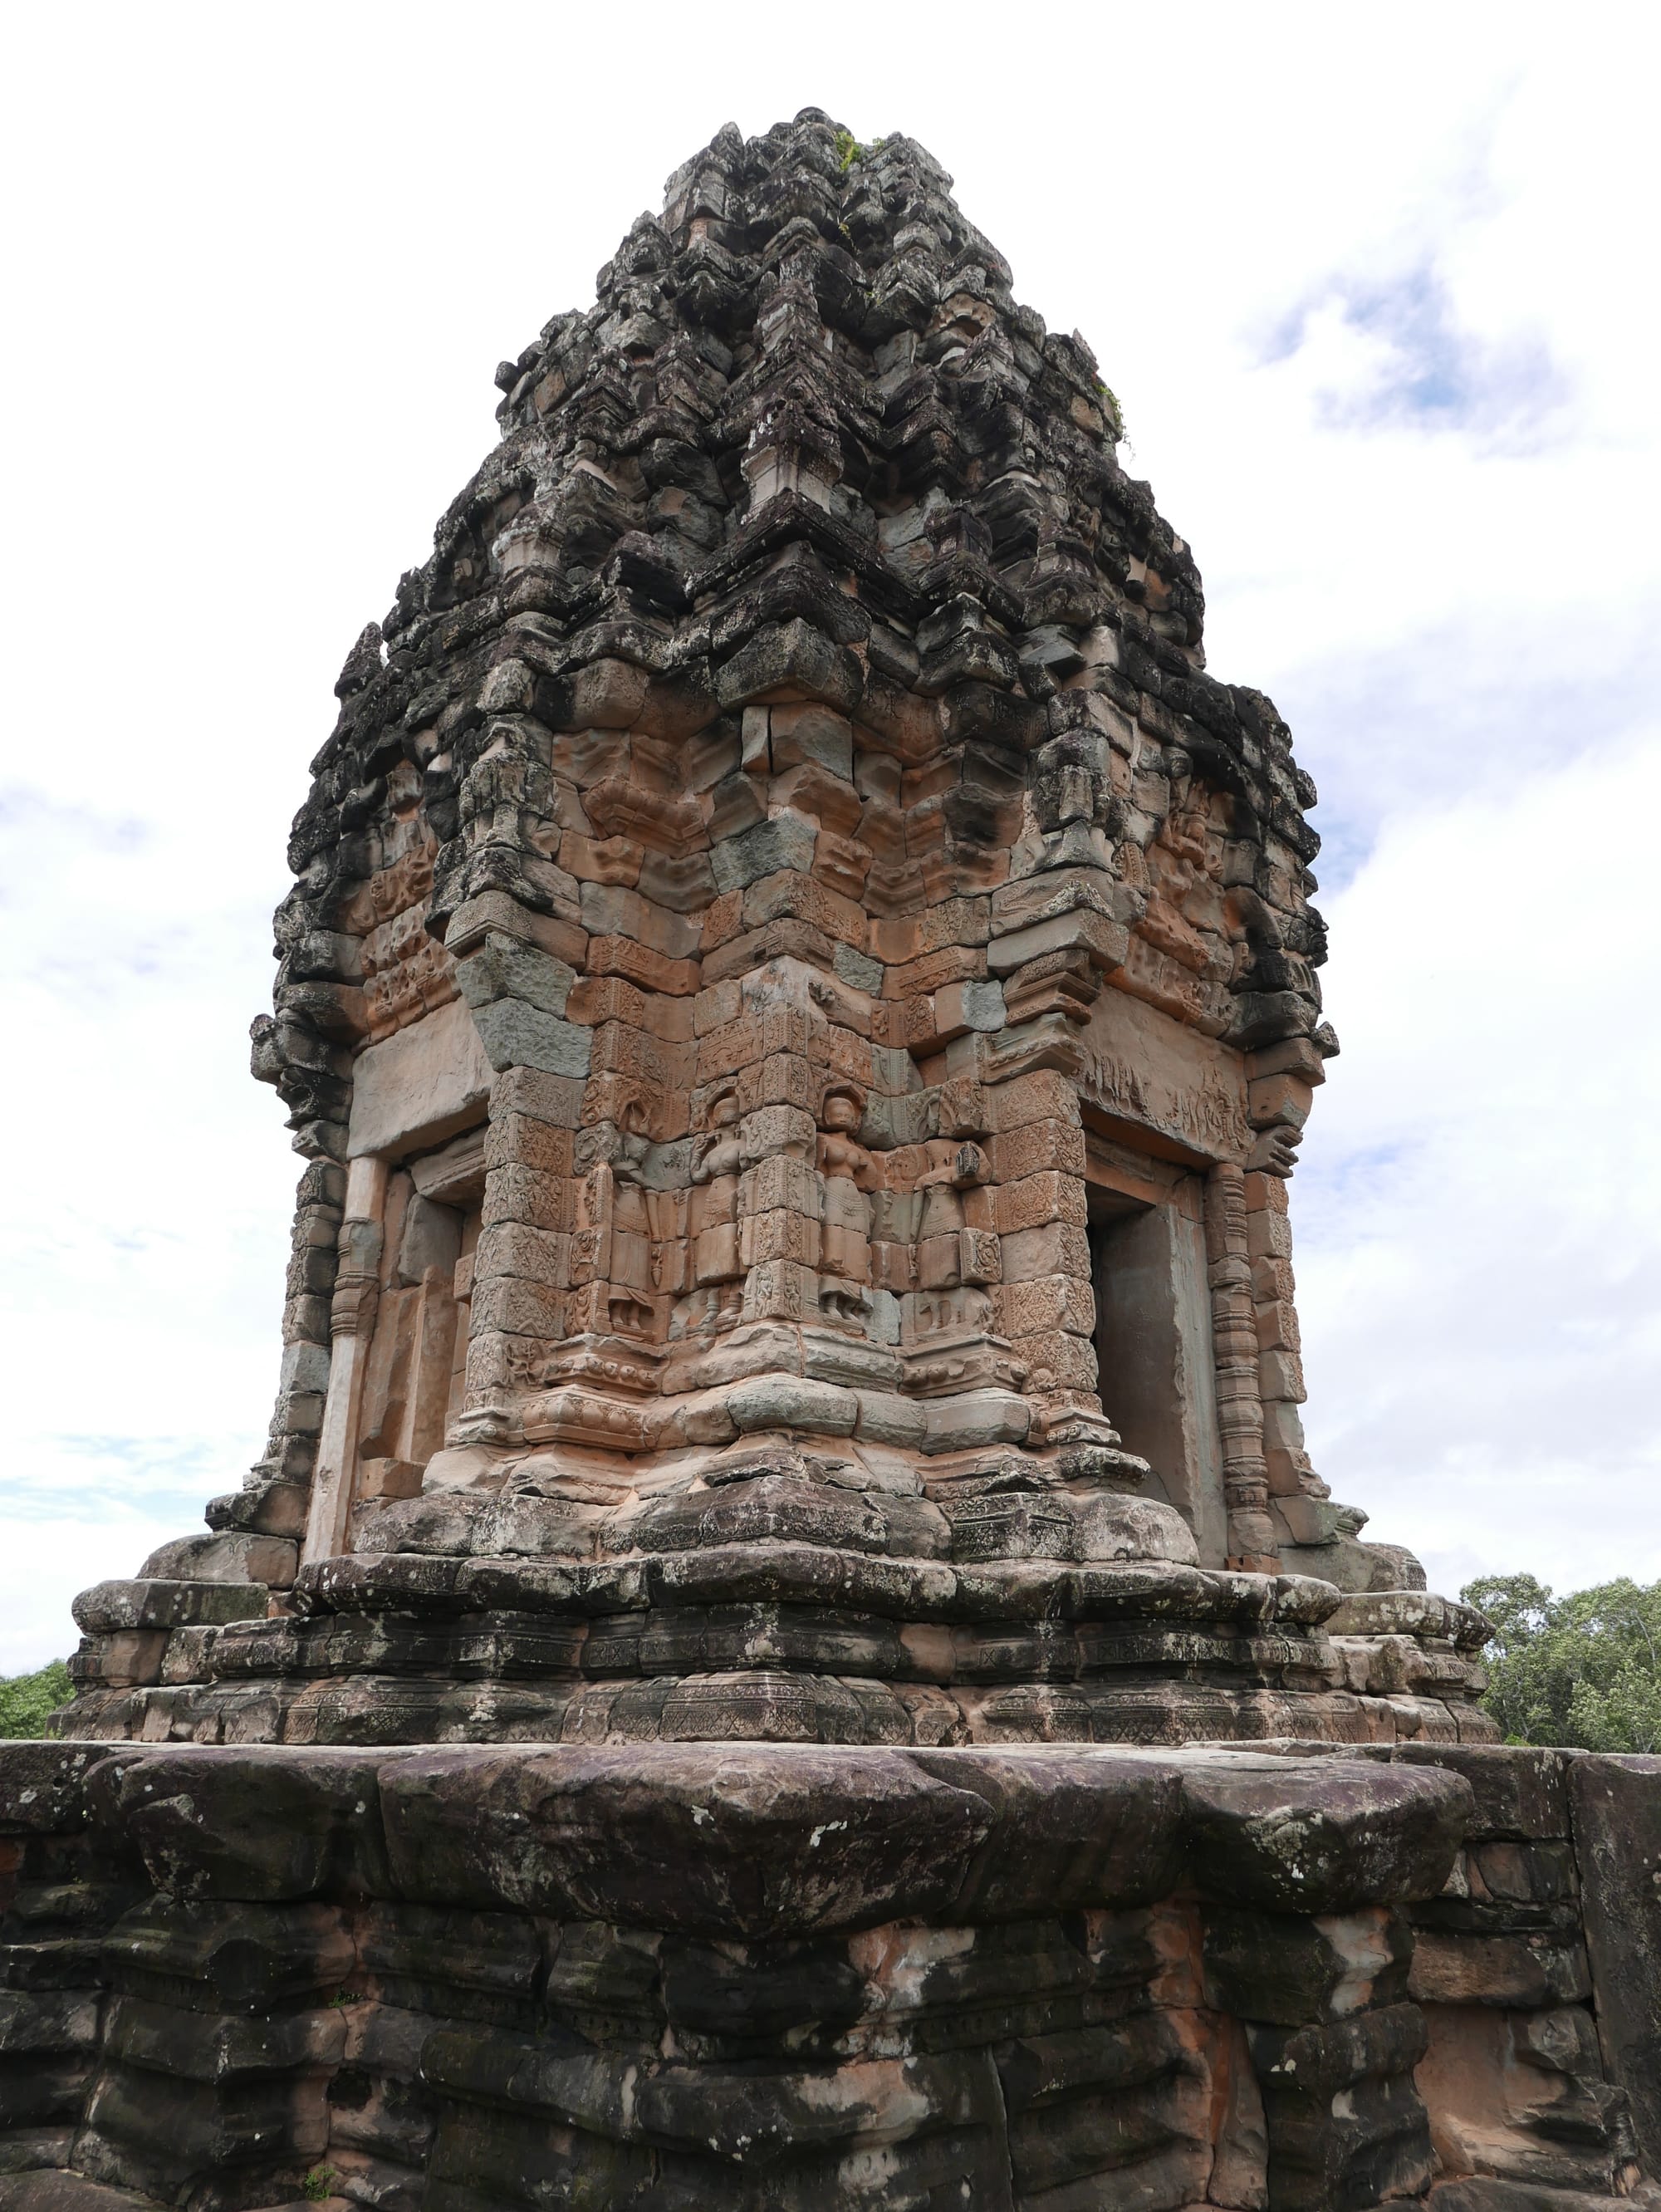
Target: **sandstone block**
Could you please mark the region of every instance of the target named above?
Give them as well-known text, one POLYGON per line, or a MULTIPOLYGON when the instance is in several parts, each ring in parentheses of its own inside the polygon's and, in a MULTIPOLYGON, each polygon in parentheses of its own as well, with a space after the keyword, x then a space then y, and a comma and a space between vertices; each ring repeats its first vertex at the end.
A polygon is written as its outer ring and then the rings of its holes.
POLYGON ((1654 1756, 1585 1755, 1566 1762, 1574 1839, 1583 1890, 1586 1940, 1595 1975, 1599 2033, 1609 2070, 1628 2095, 1640 2153, 1649 2172, 1661 2174, 1661 2024, 1655 1997, 1661 1963, 1661 1759, 1654 1756))
POLYGON ((488 931, 475 950, 457 963, 457 981, 464 999, 476 1011, 501 998, 514 999, 562 1017, 577 974, 571 965, 514 938, 488 931))
MULTIPOLYGON (((1031 1335, 1017 1334, 1011 1327, 1012 1349, 1027 1370, 1028 1386, 1037 1394, 1095 1392, 1099 1378, 1099 1364, 1093 1340, 1086 1335, 1050 1328, 1031 1335)), ((1015 1286, 1005 1286, 1003 1295, 1007 1299, 1015 1286)))
MULTIPOLYGON (((664 907, 634 891, 621 886, 585 884, 580 888, 583 923, 593 937, 628 939, 672 961, 688 960, 697 954, 700 933, 697 921, 664 907)), ((609 972, 595 965, 595 946, 590 945, 589 972, 609 972)), ((629 965, 622 964, 615 970, 640 980, 629 965)), ((688 988, 696 988, 695 975, 688 983, 688 988)))
POLYGON ((591 1060, 592 1032, 516 999, 501 999, 476 1008, 473 1019, 493 1069, 527 1067, 556 1076, 580 1079, 587 1074, 591 1060))
MULTIPOLYGON (((788 864, 749 883, 744 892, 742 917, 746 931, 753 932, 784 918, 797 920, 831 939, 858 949, 864 944, 868 926, 866 915, 857 901, 788 864)), ((800 818, 787 814, 773 817, 774 823, 790 823, 800 818)))
POLYGON ((828 972, 832 966, 833 940, 822 929, 797 917, 785 916, 755 929, 735 933, 706 930, 701 975, 711 982, 748 974, 775 962, 795 962, 828 972))
POLYGON ((1004 1235, 1001 1239, 1003 1279, 1009 1285, 1049 1277, 1070 1276, 1088 1284, 1091 1276, 1088 1242, 1083 1229, 1064 1220, 1004 1235))
MULTIPOLYGON (((1044 1172, 1056 1173, 1070 1179, 1083 1177, 1085 1151, 1082 1130, 1075 1120, 1035 1119, 988 1138, 986 1146, 996 1182, 1005 1188, 1028 1177, 1044 1172)), ((1048 1218, 1070 1219, 1076 1208, 1068 1207, 1048 1218)), ((1035 1224, 1010 1223, 1010 1226, 1035 1224)))
POLYGON ((543 1231, 565 1231, 573 1226, 572 1185, 569 1176, 516 1164, 493 1168, 488 1175, 482 1218, 486 1227, 518 1224, 543 1231))
POLYGON ((1282 1813, 1293 1773, 1255 1771, 1253 1754, 1240 1753, 1192 1769, 1187 1789, 1194 1874, 1202 1888, 1224 1900, 1272 1911, 1347 1912, 1364 1905, 1435 1895, 1441 1889, 1475 1808, 1471 1792, 1458 1776, 1434 1769, 1383 1766, 1333 1759, 1297 1771, 1299 1814, 1289 1824, 1282 1813))
POLYGON ((1032 963, 1060 954, 1077 952, 1087 956, 1094 967, 1104 972, 1122 967, 1129 952, 1131 939, 1125 926, 1089 908, 1077 907, 1021 927, 1005 929, 992 937, 987 950, 987 964, 995 975, 1006 976, 1032 963))
POLYGON ((1282 1352, 1295 1356, 1300 1350, 1300 1337, 1295 1310, 1289 1300, 1276 1300, 1256 1304, 1252 1310, 1258 1344, 1264 1352, 1282 1352))
POLYGON ((489 1093, 492 1066, 469 1008, 454 1001, 378 1043, 366 1046, 354 1062, 349 1151, 354 1158, 409 1148, 417 1138, 431 1144, 476 1120, 489 1093))
MULTIPOLYGON (((712 860, 717 886, 723 893, 741 890, 782 870, 807 872, 811 869, 817 834, 814 824, 800 815, 784 812, 724 840, 712 849, 712 860)), ((750 926, 756 927, 773 916, 761 913, 750 926)))
POLYGON ((556 961, 580 969, 586 947, 585 934, 572 921, 535 910, 506 891, 491 889, 463 902, 452 915, 445 937, 446 948, 453 958, 461 958, 491 937, 504 938, 536 949, 556 961))
POLYGON ((1207 1911, 1204 1924, 1204 1971, 1207 2002, 1240 2017, 1289 2027, 1333 2021, 1404 2000, 1414 1937, 1405 1920, 1381 1905, 1350 1913, 1306 1919, 1220 1909, 1207 1911))
POLYGON ((883 987, 883 970, 882 963, 847 943, 837 942, 833 955, 833 964, 838 975, 854 988, 874 994, 880 994, 883 987))
POLYGON ((571 1174, 573 1151, 572 1129, 521 1112, 506 1112, 492 1120, 486 1135, 484 1158, 487 1171, 507 1166, 522 1167, 543 1174, 561 1176, 571 1174))
POLYGON ((893 1392, 856 1389, 858 1412, 853 1432, 860 1441, 888 1445, 904 1449, 920 1449, 928 1427, 924 1409, 916 1401, 893 1392))
POLYGON ((1415 1943, 1409 1984, 1410 1994, 1421 2003, 1470 2004, 1527 2009, 1585 2000, 1592 1986, 1584 1948, 1578 1943, 1554 1942, 1545 1935, 1485 1935, 1463 1932, 1456 1936, 1421 1929, 1415 1943))
POLYGON ((759 630, 717 672, 716 688, 720 705, 728 711, 761 700, 815 699, 846 716, 858 706, 864 684, 862 664, 851 651, 800 618, 759 630))
POLYGON ((935 1778, 904 1753, 776 1744, 718 1748, 650 1745, 541 1753, 519 1747, 429 1751, 390 1765, 381 1776, 381 1801, 395 1875, 403 1894, 486 1910, 503 1908, 639 1924, 721 1939, 863 1926, 943 1910, 963 1882, 968 1861, 991 1825, 981 1796, 935 1778))
POLYGON ((991 909, 994 939, 1077 911, 1093 913, 1113 923, 1125 924, 1137 917, 1124 885, 1103 872, 1094 868, 1056 868, 1003 885, 991 895, 991 909))
POLYGON ((1002 1305, 1005 1333, 1015 1338, 1060 1330, 1082 1337, 1093 1337, 1096 1326, 1095 1304, 1088 1283, 1070 1275, 1056 1274, 1004 1285, 1002 1305))
POLYGON ((1263 1401, 1288 1400, 1299 1404, 1306 1399, 1300 1358, 1294 1352, 1276 1350, 1263 1352, 1258 1361, 1258 1391, 1263 1401))
MULTIPOLYGON (((309 1899, 338 1886, 386 1893, 388 1874, 379 1815, 379 1775, 401 1758, 397 1751, 253 1749, 155 1749, 100 1765, 88 1784, 93 1812, 130 1832, 154 1880, 168 1887, 183 1881, 197 1898, 265 1904, 309 1899)), ((291 1940, 316 1931, 326 1943, 339 1941, 329 1922, 300 1916, 286 1926, 291 1940)), ((343 1947, 343 1972, 352 1959, 349 1942, 343 1947)))
POLYGON ((859 1401, 853 1391, 800 1376, 776 1375, 752 1378, 736 1385, 728 1395, 725 1407, 742 1433, 776 1428, 824 1435, 851 1435, 859 1415, 859 1401))
POLYGON ((290 1539, 277 1535, 227 1533, 177 1540, 154 1551, 141 1569, 141 1577, 167 1581, 264 1584, 274 1588, 287 1588, 292 1583, 298 1563, 298 1546, 290 1539))
POLYGON ((1027 1400, 1009 1390, 983 1388, 925 1402, 926 1431, 922 1447, 925 1453, 935 1454, 974 1449, 989 1444, 1023 1443, 1032 1425, 1032 1410, 1027 1400))
POLYGON ((1005 1181, 995 1188, 995 1226, 1004 1237, 1018 1230, 1063 1223, 1079 1228, 1085 1226, 1085 1194, 1080 1177, 1052 1170, 1005 1181))
POLYGON ((268 1591, 264 1584, 191 1580, 156 1580, 102 1582, 77 1597, 72 1611, 78 1626, 88 1634, 230 1621, 263 1617, 267 1610, 268 1591))
POLYGON ((1260 1257, 1289 1259, 1292 1252, 1292 1239, 1289 1224, 1285 1216, 1264 1209, 1249 1213, 1246 1223, 1248 1252, 1254 1260, 1260 1257))
POLYGON ((1003 988, 995 981, 967 979, 944 986, 933 995, 934 1028, 943 1042, 956 1035, 971 1032, 994 1032, 1004 1026, 1005 1016, 1003 988))
POLYGON ((482 1231, 474 1257, 474 1279, 476 1285, 497 1277, 512 1277, 554 1287, 569 1280, 569 1239, 567 1236, 548 1232, 520 1222, 507 1222, 482 1231))
POLYGON ((597 935, 589 943, 588 974, 598 976, 615 975, 627 978, 643 989, 682 997, 696 993, 702 977, 694 945, 691 955, 670 955, 620 930, 615 933, 597 935))
POLYGON ((1079 1500, 1076 1509, 1076 1556, 1084 1562, 1143 1559, 1197 1565, 1198 1551, 1191 1528, 1176 1509, 1155 1500, 1101 1493, 1079 1500))
POLYGON ((995 1139, 1037 1123, 1055 1121, 1077 1128, 1081 1119, 1077 1094, 1065 1078, 1049 1069, 1040 1069, 997 1084, 980 1093, 985 1132, 995 1139))
POLYGON ((563 1130, 573 1130, 579 1124, 582 1096, 581 1079, 567 1078, 528 1066, 518 1066, 500 1073, 491 1091, 491 1119, 493 1128, 499 1121, 522 1115, 563 1130))
POLYGON ((1422 2193, 1435 2169, 1427 2117, 1410 2074, 1428 2047, 1422 2017, 1412 2006, 1397 2004, 1331 2027, 1286 2031, 1252 2026, 1246 2035, 1263 2094, 1268 2126, 1270 2202, 1303 2212, 1361 2212, 1384 2199, 1422 2193))

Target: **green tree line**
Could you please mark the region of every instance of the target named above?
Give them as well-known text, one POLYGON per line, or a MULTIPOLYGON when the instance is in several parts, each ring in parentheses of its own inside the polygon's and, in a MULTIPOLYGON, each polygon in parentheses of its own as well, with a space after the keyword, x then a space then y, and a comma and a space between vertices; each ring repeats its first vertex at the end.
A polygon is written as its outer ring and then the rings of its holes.
POLYGON ((62 1661, 54 1661, 33 1672, 0 1679, 0 1739, 35 1738, 45 1735, 47 1715, 69 1699, 73 1687, 66 1663, 62 1661))
POLYGON ((1490 1682, 1482 1701, 1507 1742, 1575 1747, 1600 1752, 1661 1752, 1661 1582, 1642 1585, 1625 1577, 1559 1596, 1531 1575, 1481 1577, 1465 1585, 1461 1596, 1492 1622, 1494 1633, 1482 1656, 1490 1682))

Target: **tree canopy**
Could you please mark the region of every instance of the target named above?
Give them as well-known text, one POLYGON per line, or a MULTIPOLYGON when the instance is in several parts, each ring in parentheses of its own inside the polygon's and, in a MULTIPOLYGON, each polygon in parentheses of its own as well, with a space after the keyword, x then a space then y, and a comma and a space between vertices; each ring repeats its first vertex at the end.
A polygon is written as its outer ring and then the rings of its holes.
POLYGON ((1531 1575, 1481 1577, 1466 1585, 1461 1596, 1491 1621, 1495 1632, 1483 1656, 1490 1682, 1483 1703, 1508 1742, 1576 1747, 1596 1751, 1652 1753, 1661 1749, 1661 1582, 1643 1585, 1624 1577, 1558 1597, 1531 1575))
POLYGON ((46 1718, 54 1709, 68 1702, 73 1687, 66 1663, 56 1660, 33 1672, 0 1680, 0 1739, 37 1738, 45 1735, 46 1718))

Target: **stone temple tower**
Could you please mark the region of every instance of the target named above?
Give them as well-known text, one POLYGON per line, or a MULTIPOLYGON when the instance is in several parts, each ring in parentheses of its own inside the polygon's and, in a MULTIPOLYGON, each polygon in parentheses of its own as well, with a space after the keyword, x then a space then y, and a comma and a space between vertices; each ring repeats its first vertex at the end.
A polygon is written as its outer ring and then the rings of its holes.
POLYGON ((1501 1746, 1475 1699, 1484 1625, 1331 1501, 1303 1451, 1286 1177, 1334 1038, 1320 1018, 1309 787, 1270 702, 1205 672, 1194 563, 1117 458, 1118 409, 1082 340, 1050 335, 914 143, 859 146, 815 109, 753 141, 724 129, 627 235, 588 312, 559 316, 500 374, 501 440, 350 657, 292 846, 274 1016, 255 1024, 255 1073, 277 1085, 302 1156, 279 1399, 265 1458, 136 1578, 88 1590, 61 1741, 0 1745, 0 2212, 1575 2212, 1661 2207, 1661 1762, 1501 1746))
POLYGON ((1118 459, 1118 410, 1083 340, 1048 333, 923 149, 901 137, 862 149, 812 110, 755 143, 724 130, 625 237, 587 312, 557 315, 499 376, 500 441, 439 524, 433 553, 353 648, 291 845, 274 1015, 255 1024, 254 1073, 277 1086, 304 1156, 270 1452, 209 1524, 83 1600, 75 1734, 208 1741, 795 1739, 929 1743, 1253 1736, 1481 1737, 1469 1658, 1482 1624, 1428 1594, 1409 1554, 1361 1541, 1305 1455, 1286 1179, 1335 1037, 1320 1016, 1312 786, 1270 701, 1207 672, 1194 560, 1118 459))

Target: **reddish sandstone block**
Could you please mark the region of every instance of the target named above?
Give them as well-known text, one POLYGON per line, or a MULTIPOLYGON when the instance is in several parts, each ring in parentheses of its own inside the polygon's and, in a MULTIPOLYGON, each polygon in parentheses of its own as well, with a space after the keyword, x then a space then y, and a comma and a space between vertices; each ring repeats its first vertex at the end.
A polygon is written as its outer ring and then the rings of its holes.
POLYGON ((986 1089, 985 1096, 989 1132, 995 1135, 1004 1134, 1029 1123, 1052 1120, 1079 1126, 1080 1109, 1077 1094, 1065 1077, 1052 1070, 1040 1069, 986 1089))
POLYGON ((741 1108, 745 1115, 771 1105, 784 1104, 810 1111, 817 1109, 821 1083, 815 1070, 803 1055, 775 1052, 761 1062, 745 1067, 737 1078, 741 1108))
POLYGON ((1295 1310, 1288 1299, 1256 1304, 1253 1310, 1259 1347, 1266 1352, 1275 1351, 1294 1353, 1300 1350, 1300 1339, 1295 1310))
POLYGON ((1082 1178, 1085 1167, 1085 1147, 1082 1129, 1078 1121, 1058 1118, 1034 1120, 988 1137, 985 1146, 996 1181, 1006 1185, 1041 1172, 1055 1172, 1073 1178, 1082 1178))
POLYGON ((482 1330, 555 1340, 563 1335, 566 1325, 566 1291, 552 1284, 516 1277, 500 1276, 487 1281, 476 1280, 473 1296, 475 1326, 482 1330))
POLYGON ((569 1280, 569 1235, 540 1230, 524 1224, 512 1223, 483 1230, 474 1256, 474 1281, 476 1287, 489 1278, 509 1277, 558 1287, 569 1280))
POLYGON ((646 1024, 648 998, 640 988, 620 975, 580 976, 568 994, 565 1012, 567 1019, 592 1028, 614 1020, 643 1027, 646 1024))
POLYGON ((493 1083, 491 1095, 491 1118, 521 1115, 569 1130, 579 1126, 584 1085, 581 1079, 559 1076, 528 1067, 516 1067, 500 1073, 493 1083))
POLYGON ((572 1226, 572 1184, 569 1177, 534 1168, 510 1164, 492 1169, 487 1175, 482 1218, 486 1228, 506 1223, 521 1223, 537 1229, 553 1231, 567 1230, 572 1226))
POLYGON ((802 1212, 781 1208, 747 1216, 741 1223, 740 1252, 745 1267, 784 1260, 812 1268, 819 1264, 821 1226, 816 1219, 802 1212))
POLYGON ((1012 1233, 1003 1238, 1003 1277, 1007 1282, 1029 1280, 1049 1275, 1070 1275, 1088 1284, 1091 1272, 1088 1239, 1082 1228, 1069 1223, 1057 1222, 1012 1233))
POLYGON ((1003 1233, 1057 1223, 1083 1228, 1087 1216, 1084 1185, 1078 1176, 1050 1170, 999 1184, 994 1192, 995 1226, 1003 1233))
POLYGON ((833 967, 834 947, 830 937, 809 922, 785 917, 731 938, 704 953, 703 974, 709 981, 744 975, 776 959, 796 959, 827 970, 833 967))
POLYGON ((591 976, 615 974, 629 979, 644 990, 688 996, 700 988, 700 963, 696 957, 673 957, 624 933, 600 933, 591 939, 586 965, 591 976))
POLYGON ((1096 1326, 1095 1304, 1089 1284, 1073 1276, 1058 1274, 1003 1284, 1003 1302, 1006 1330, 1014 1336, 1028 1336, 1054 1329, 1093 1339, 1096 1326))
POLYGON ((1258 1363, 1258 1390, 1263 1401, 1288 1400, 1301 1404, 1306 1397, 1300 1358, 1290 1351, 1275 1350, 1264 1352, 1258 1363))
POLYGON ((1264 1209, 1248 1215, 1246 1219, 1247 1249, 1253 1260, 1264 1257, 1289 1260, 1292 1249, 1292 1238, 1289 1221, 1284 1214, 1264 1209))
POLYGON ((1284 1216, 1289 1210, 1289 1194, 1288 1184, 1284 1178, 1259 1172, 1246 1175, 1244 1182, 1245 1202, 1248 1215, 1261 1210, 1284 1216))
MULTIPOLYGON (((1028 1369, 1028 1389, 1046 1392, 1094 1392, 1098 1382, 1098 1364, 1093 1341, 1088 1337, 1057 1330, 1047 1330, 1035 1335, 1012 1337, 1015 1355, 1028 1369)), ((1005 1285, 1003 1295, 1007 1297, 1010 1286, 1005 1285)))
POLYGON ((492 1121, 487 1128, 484 1160, 488 1170, 509 1165, 523 1167, 560 1177, 571 1173, 573 1144, 573 1132, 523 1113, 508 1112, 492 1121))

